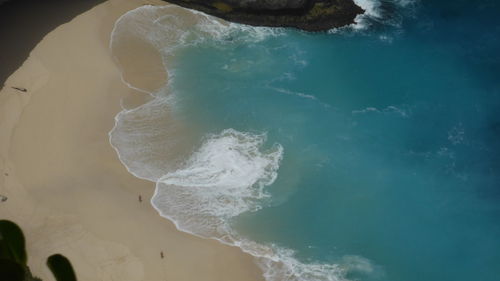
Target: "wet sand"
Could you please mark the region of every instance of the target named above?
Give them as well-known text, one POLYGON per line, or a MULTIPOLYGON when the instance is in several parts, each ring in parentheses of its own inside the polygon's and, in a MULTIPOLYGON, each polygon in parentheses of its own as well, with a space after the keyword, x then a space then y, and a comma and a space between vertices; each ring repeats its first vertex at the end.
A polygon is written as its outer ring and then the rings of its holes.
POLYGON ((40 41, 20 68, 9 77, 0 93, 0 194, 9 199, 0 203, 0 218, 13 220, 23 228, 27 239, 30 265, 33 273, 45 280, 53 280, 45 264, 45 258, 56 252, 66 255, 73 263, 79 280, 240 280, 261 280, 261 273, 250 256, 242 253, 239 248, 223 245, 216 241, 201 239, 178 231, 173 224, 158 215, 149 202, 154 190, 154 183, 135 178, 123 167, 109 143, 108 133, 114 124, 114 117, 121 109, 119 101, 132 99, 144 94, 132 90, 122 83, 119 70, 112 58, 108 47, 110 34, 114 23, 123 13, 144 4, 164 4, 160 1, 110 0, 93 8, 52 31, 40 41), (26 93, 11 87, 26 88, 26 93))

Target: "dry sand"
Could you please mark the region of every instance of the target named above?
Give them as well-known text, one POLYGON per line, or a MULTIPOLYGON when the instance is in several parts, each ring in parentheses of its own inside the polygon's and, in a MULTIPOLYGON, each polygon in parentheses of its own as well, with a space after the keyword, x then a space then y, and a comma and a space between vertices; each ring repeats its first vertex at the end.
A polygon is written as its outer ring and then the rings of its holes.
POLYGON ((108 133, 114 124, 114 117, 120 109, 120 99, 140 95, 121 83, 119 70, 111 58, 108 43, 113 24, 120 15, 147 2, 138 0, 110 0, 79 16, 49 33, 35 48, 19 70, 10 76, 0 94, 0 194, 8 197, 8 201, 0 203, 0 218, 13 220, 23 228, 27 239, 30 267, 33 273, 46 280, 54 280, 45 265, 45 258, 54 253, 62 253, 72 261, 79 280, 150 280, 201 281, 208 280, 227 281, 261 280, 261 273, 249 255, 244 254, 237 248, 223 245, 216 241, 202 239, 177 231, 172 223, 160 217, 148 202, 155 188, 153 183, 137 179, 128 173, 119 161, 108 141, 108 133), (26 88, 26 93, 10 88, 14 86, 26 88), (137 201, 140 194, 144 202, 137 201), (160 257, 161 250, 165 257, 160 257))
POLYGON ((11 74, 22 65, 38 42, 51 31, 60 25, 68 22, 76 16, 105 1, 103 0, 39 0, 7 0, 3 2, 0 0, 0 36, 2 44, 0 44, 0 85, 2 85, 11 74))

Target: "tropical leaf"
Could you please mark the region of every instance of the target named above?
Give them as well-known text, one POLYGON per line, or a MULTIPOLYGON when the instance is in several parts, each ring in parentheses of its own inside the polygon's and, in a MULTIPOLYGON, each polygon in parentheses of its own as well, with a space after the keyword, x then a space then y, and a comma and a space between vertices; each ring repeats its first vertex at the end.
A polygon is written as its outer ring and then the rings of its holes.
POLYGON ((77 281, 76 276, 72 267, 71 264, 68 259, 60 254, 54 254, 47 259, 47 265, 52 272, 54 276, 57 281, 77 281))
POLYGON ((0 279, 2 280, 15 281, 23 281, 25 278, 26 270, 25 272, 25 267, 12 260, 3 258, 0 258, 0 279))
POLYGON ((25 246, 25 239, 22 231, 17 224, 7 220, 0 220, 0 258, 9 259, 20 264, 21 265, 26 266, 27 262, 27 256, 25 246))

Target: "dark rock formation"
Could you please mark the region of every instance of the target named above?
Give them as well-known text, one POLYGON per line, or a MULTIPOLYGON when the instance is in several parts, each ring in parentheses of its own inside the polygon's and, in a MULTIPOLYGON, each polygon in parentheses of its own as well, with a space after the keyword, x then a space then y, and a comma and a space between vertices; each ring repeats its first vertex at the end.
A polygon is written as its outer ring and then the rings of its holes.
POLYGON ((230 21, 252 25, 280 27, 292 27, 309 31, 320 31, 343 26, 353 23, 356 16, 364 11, 351 0, 165 0, 168 2, 189 8, 199 10, 204 12, 230 21))

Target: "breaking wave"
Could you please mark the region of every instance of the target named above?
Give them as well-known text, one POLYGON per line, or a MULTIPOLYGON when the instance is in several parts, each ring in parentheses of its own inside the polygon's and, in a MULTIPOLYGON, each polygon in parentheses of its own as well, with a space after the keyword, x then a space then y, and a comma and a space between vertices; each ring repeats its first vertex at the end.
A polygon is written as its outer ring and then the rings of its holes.
POLYGON ((347 280, 345 276, 350 272, 370 272, 374 270, 370 262, 358 256, 348 256, 336 264, 304 263, 295 258, 294 251, 270 244, 264 245, 251 241, 240 235, 230 226, 230 220, 242 213, 255 211, 263 207, 270 195, 266 191, 266 187, 272 184, 278 176, 278 169, 285 149, 279 144, 267 144, 265 132, 259 133, 242 132, 232 129, 226 129, 221 132, 205 136, 200 141, 188 126, 182 122, 182 116, 176 108, 176 98, 178 94, 171 83, 157 83, 150 87, 149 75, 167 76, 170 81, 175 78, 175 53, 188 46, 207 44, 213 47, 222 47, 226 44, 246 44, 260 41, 273 36, 280 36, 285 33, 283 29, 276 28, 254 27, 225 22, 198 12, 171 5, 161 6, 142 6, 123 15, 115 24, 110 43, 110 47, 116 62, 122 69, 122 79, 129 87, 151 94, 151 100, 135 108, 122 110, 115 118, 115 125, 109 134, 110 142, 129 171, 136 176, 156 183, 156 189, 151 203, 162 216, 174 222, 178 229, 201 237, 217 239, 223 243, 240 247, 243 251, 254 256, 266 279, 270 281, 286 280, 293 281, 336 281, 347 280), (161 61, 161 70, 152 65, 153 70, 149 71, 146 62, 140 61, 141 69, 129 61, 137 46, 156 51, 161 61), (142 84, 130 77, 143 75, 146 83, 142 84))
POLYGON ((414 7, 418 0, 352 0, 365 11, 365 13, 357 16, 355 20, 355 23, 348 28, 355 31, 365 30, 375 26, 389 26, 396 27, 401 25, 402 21, 402 15, 403 11, 407 11, 409 7, 414 7))
POLYGON ((255 211, 261 208, 261 200, 269 196, 264 189, 276 179, 280 161, 282 157, 283 149, 280 145, 275 145, 268 151, 260 151, 266 139, 266 136, 240 132, 232 129, 226 129, 222 133, 209 136, 200 147, 185 163, 182 168, 167 173, 158 179, 156 192, 152 199, 152 203, 162 215, 176 222, 178 228, 201 236, 216 238, 226 235, 228 231, 226 224, 227 220, 247 211, 255 211))

